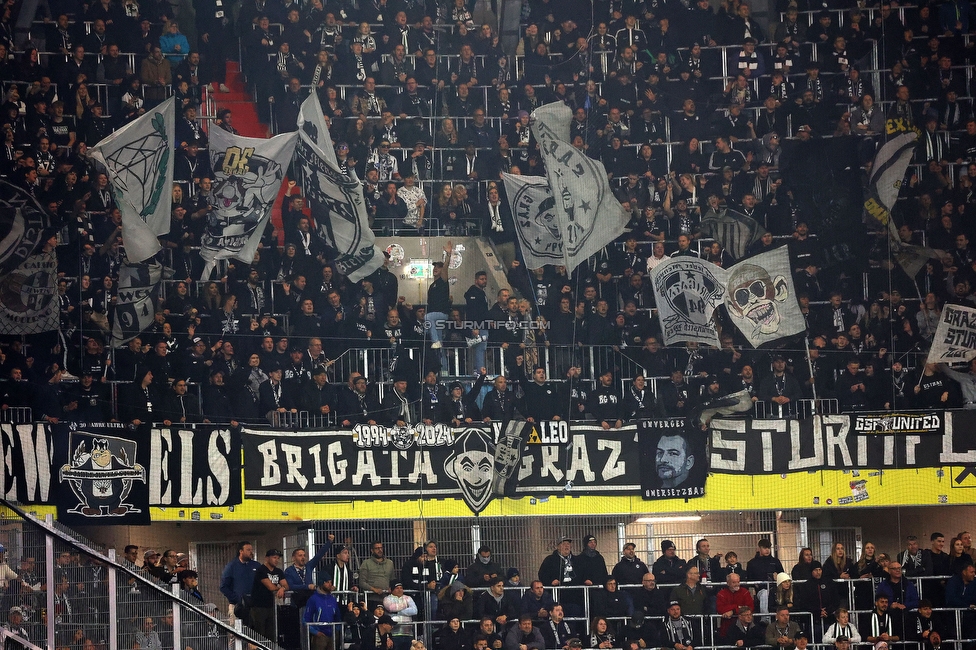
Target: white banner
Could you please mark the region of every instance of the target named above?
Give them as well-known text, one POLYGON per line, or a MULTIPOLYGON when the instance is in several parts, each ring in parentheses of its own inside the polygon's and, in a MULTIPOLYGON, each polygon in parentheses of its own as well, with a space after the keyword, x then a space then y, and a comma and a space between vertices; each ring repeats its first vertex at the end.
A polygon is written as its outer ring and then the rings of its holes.
POLYGON ((731 321, 755 347, 804 332, 806 324, 798 302, 791 272, 788 246, 780 247, 738 263, 729 268, 726 280, 725 304, 731 321))
POLYGON ((532 131, 539 143, 551 192, 554 198, 554 211, 562 237, 565 265, 570 272, 624 232, 630 217, 612 193, 604 164, 592 159, 569 142, 569 129, 573 111, 560 101, 540 107, 533 112, 532 131), (596 225, 599 214, 599 229, 596 225))
POLYGON ((123 227, 136 218, 146 223, 155 235, 163 235, 169 233, 170 227, 175 141, 175 98, 171 97, 142 116, 109 135, 89 150, 90 154, 105 166, 123 218, 123 227))
POLYGON ((206 265, 200 279, 209 279, 217 260, 234 258, 249 264, 253 261, 260 239, 269 220, 274 202, 280 189, 298 138, 297 133, 283 134, 270 139, 249 138, 231 134, 221 129, 211 129, 210 134, 209 153, 215 178, 207 201, 215 208, 207 215, 207 225, 201 240, 201 255, 206 265))
POLYGON ((670 345, 679 342, 695 342, 718 347, 719 341, 714 319, 714 310, 724 300, 726 271, 720 267, 693 256, 679 256, 671 258, 651 270, 650 275, 665 344, 670 345))
POLYGON ((297 182, 308 201, 318 234, 335 252, 335 265, 338 272, 348 277, 350 281, 357 282, 381 267, 384 261, 382 250, 374 244, 374 234, 370 228, 361 184, 355 176, 348 176, 340 171, 316 92, 312 94, 303 102, 298 120, 299 138, 293 167, 297 182))
POLYGON ((59 329, 60 304, 57 295, 57 256, 53 251, 49 253, 38 253, 29 256, 12 272, 5 275, 0 281, 0 335, 15 334, 33 334, 59 329))
POLYGON ((158 290, 163 270, 159 263, 153 262, 146 264, 123 264, 120 268, 117 303, 111 338, 114 346, 126 343, 147 329, 153 323, 155 312, 155 303, 158 296, 158 290))
POLYGON ((954 363, 967 362, 976 357, 976 309, 957 305, 945 304, 927 359, 927 363, 954 363))
POLYGON ((561 265, 564 261, 564 250, 562 238, 554 208, 554 200, 547 181, 544 177, 530 176, 520 176, 504 173, 502 175, 509 201, 518 238, 526 265, 530 269, 539 268, 547 264, 561 265))

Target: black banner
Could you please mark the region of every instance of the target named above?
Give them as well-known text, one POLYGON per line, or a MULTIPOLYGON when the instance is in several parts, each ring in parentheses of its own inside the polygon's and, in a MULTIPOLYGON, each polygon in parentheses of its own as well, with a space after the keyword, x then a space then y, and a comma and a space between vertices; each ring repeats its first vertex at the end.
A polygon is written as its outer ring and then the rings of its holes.
POLYGON ((57 508, 59 522, 69 526, 88 525, 137 525, 150 523, 150 517, 146 469, 148 462, 149 451, 145 442, 148 427, 139 427, 134 431, 122 423, 72 424, 53 426, 55 449, 54 463, 58 470, 57 508))
POLYGON ((677 498, 698 498, 705 496, 705 483, 708 472, 708 455, 706 451, 707 436, 705 432, 687 427, 684 417, 662 420, 641 420, 638 424, 638 434, 641 456, 640 469, 641 497, 646 500, 677 498))
POLYGON ((149 501, 151 506, 196 506, 205 507, 238 505, 242 502, 241 470, 241 438, 239 430, 208 424, 199 424, 192 427, 161 427, 152 429, 150 435, 150 452, 148 470, 149 501))
POLYGON ((826 469, 879 469, 935 467, 976 463, 976 439, 970 434, 976 426, 976 413, 969 411, 899 413, 865 413, 853 415, 824 415, 802 420, 746 420, 714 419, 711 423, 710 439, 711 451, 710 468, 713 473, 777 474, 826 469))
POLYGON ((638 449, 634 426, 608 431, 592 425, 569 425, 565 422, 513 422, 455 429, 445 425, 420 425, 410 428, 358 425, 351 431, 317 431, 287 432, 244 429, 245 497, 259 499, 305 499, 342 501, 352 499, 405 500, 420 498, 462 498, 475 513, 479 512, 495 497, 547 496, 558 493, 595 495, 636 493, 639 488, 638 449))
POLYGON ((1 424, 0 429, 0 451, 5 462, 0 463, 0 490, 6 499, 26 504, 47 504, 53 502, 52 487, 52 470, 54 454, 54 443, 52 435, 47 427, 30 424, 1 424))

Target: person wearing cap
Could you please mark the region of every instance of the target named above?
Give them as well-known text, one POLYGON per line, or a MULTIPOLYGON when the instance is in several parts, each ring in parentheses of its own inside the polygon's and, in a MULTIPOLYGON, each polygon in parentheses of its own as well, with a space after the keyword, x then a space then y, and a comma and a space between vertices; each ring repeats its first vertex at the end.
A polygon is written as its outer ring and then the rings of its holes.
POLYGON ((666 586, 670 591, 670 588, 683 582, 685 578, 685 572, 686 562, 676 555, 676 546, 672 540, 666 539, 661 542, 662 555, 653 563, 652 571, 658 584, 666 586))
POLYGON ((282 570, 278 567, 281 557, 281 552, 276 549, 271 549, 266 552, 265 561, 255 570, 251 594, 252 604, 250 610, 251 627, 258 633, 267 638, 274 638, 276 628, 273 618, 275 610, 275 601, 283 598, 289 586, 282 570))
POLYGON ((798 624, 790 619, 790 609, 786 606, 782 605, 776 608, 776 614, 774 620, 767 626, 765 635, 766 645, 772 646, 772 648, 780 650, 792 650, 796 645, 796 638, 800 633, 800 628, 798 624))
POLYGON ((448 398, 441 405, 441 410, 437 421, 443 423, 449 423, 455 426, 460 426, 464 423, 469 424, 481 419, 480 412, 476 405, 475 400, 480 393, 480 388, 484 383, 486 376, 485 372, 479 372, 479 376, 471 390, 465 393, 463 386, 458 380, 450 384, 448 398))
POLYGON ((765 645, 766 641, 764 628, 756 624, 753 619, 753 608, 743 605, 737 608, 734 613, 735 624, 729 626, 724 643, 738 647, 752 648, 765 645))
MULTIPOLYGON (((19 606, 13 606, 8 610, 7 619, 2 628, 8 633, 17 636, 26 641, 30 641, 30 636, 27 629, 23 625, 25 614, 24 609, 19 606)), ((5 641, 5 647, 19 648, 24 647, 17 643, 15 638, 5 641)))
POLYGON ((717 592, 715 604, 716 612, 722 619, 719 630, 720 636, 727 637, 732 626, 743 608, 747 609, 751 612, 755 606, 753 598, 749 590, 741 587, 741 576, 731 572, 726 578, 726 586, 717 592))
POLYGON ((343 616, 336 598, 332 595, 333 585, 331 577, 327 576, 316 587, 306 604, 302 619, 307 631, 310 650, 334 650, 334 635, 335 627, 330 624, 342 622, 343 616))
POLYGON ((383 600, 383 605, 385 610, 397 624, 392 633, 395 650, 403 650, 410 647, 410 641, 417 636, 417 631, 413 625, 413 617, 418 614, 418 607, 411 596, 404 594, 404 584, 397 579, 390 582, 390 593, 383 600))
POLYGON ((650 573, 650 569, 636 554, 636 545, 632 542, 627 542, 624 546, 621 558, 613 568, 611 573, 616 579, 620 587, 633 595, 639 592, 637 587, 641 585, 644 577, 650 573))
POLYGON ((581 553, 578 557, 577 568, 584 585, 588 586, 595 585, 604 585, 608 576, 606 559, 602 555, 597 549, 597 538, 591 534, 587 534, 583 539, 583 548, 581 553))
POLYGON ((277 424, 281 414, 290 413, 297 414, 296 404, 290 386, 282 382, 283 370, 279 364, 269 364, 268 373, 268 379, 260 384, 258 392, 259 396, 258 403, 259 413, 264 415, 270 423, 277 424))
MULTIPOLYGON (((111 403, 108 398, 107 385, 100 382, 96 382, 90 370, 85 369, 81 371, 78 383, 67 388, 62 394, 61 403, 61 417, 70 422, 107 422, 112 419, 111 410, 111 403)), ((5 396, 0 394, 0 402, 4 402, 5 396)), ((0 393, 4 390, 3 384, 0 384, 0 393)), ((11 384, 4 382, 8 388, 11 384)), ((28 383, 24 382, 25 386, 29 387, 28 383)))
POLYGON ((810 577, 803 583, 796 586, 795 591, 795 611, 812 613, 815 627, 811 631, 815 643, 823 638, 825 629, 829 624, 839 603, 835 587, 823 579, 823 565, 815 560, 811 562, 810 577))
POLYGON ((662 647, 666 650, 693 650, 694 646, 699 645, 697 636, 695 632, 695 628, 688 619, 683 616, 680 602, 672 599, 669 603, 666 616, 662 624, 662 647))
MULTIPOLYGON (((569 586, 582 585, 582 578, 578 567, 579 557, 572 554, 572 539, 568 537, 562 537, 557 543, 555 550, 543 560, 538 572, 539 579, 547 586, 569 586)), ((560 595, 560 601, 564 604, 567 615, 574 616, 578 613, 582 615, 582 592, 578 589, 564 590, 560 595)))
POLYGON ((589 396, 588 410, 593 416, 596 421, 604 430, 621 428, 623 422, 622 411, 622 400, 614 383, 614 371, 609 367, 601 373, 597 387, 589 396))
POLYGON ((366 629, 360 646, 360 650, 393 650, 395 646, 392 631, 396 623, 391 616, 387 614, 383 614, 377 619, 375 624, 366 629))
POLYGON ((192 603, 199 605, 204 604, 204 598, 198 587, 199 583, 199 575, 197 571, 186 569, 181 571, 177 575, 177 579, 181 589, 181 595, 192 603))

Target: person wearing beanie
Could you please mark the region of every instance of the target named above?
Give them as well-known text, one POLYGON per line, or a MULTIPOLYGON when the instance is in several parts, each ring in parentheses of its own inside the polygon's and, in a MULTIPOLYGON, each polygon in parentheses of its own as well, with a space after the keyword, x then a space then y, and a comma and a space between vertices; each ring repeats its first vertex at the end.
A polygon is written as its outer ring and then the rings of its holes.
POLYGON ((447 398, 441 405, 441 411, 437 422, 448 423, 454 426, 459 426, 480 420, 480 413, 475 402, 476 397, 480 393, 480 389, 484 382, 486 375, 481 373, 472 390, 466 393, 461 383, 457 381, 450 384, 447 398))
POLYGON ((366 629, 360 646, 361 650, 389 650, 393 647, 393 643, 392 631, 396 623, 391 616, 387 614, 380 615, 375 624, 366 629))
POLYGON ((518 568, 512 567, 507 570, 506 574, 506 578, 505 587, 522 587, 520 572, 518 568))
POLYGON ((794 611, 811 613, 813 620, 812 639, 816 644, 822 640, 825 630, 833 620, 833 614, 840 603, 835 588, 823 579, 823 566, 819 561, 813 560, 810 564, 810 576, 804 583, 796 585, 794 600, 794 611))
POLYGON ((683 583, 685 579, 685 561, 676 555, 676 548, 674 542, 670 540, 664 540, 661 544, 662 554, 654 563, 652 570, 659 586, 669 590, 673 586, 683 583))
POLYGON ((394 649, 403 650, 410 647, 410 642, 416 634, 412 624, 414 616, 418 615, 418 608, 412 597, 404 593, 404 584, 398 580, 393 580, 390 585, 390 594, 385 597, 383 601, 384 609, 398 625, 391 633, 394 641, 394 649))
POLYGON ((462 620, 469 620, 473 618, 474 595, 471 589, 461 580, 456 580, 440 589, 437 595, 438 599, 438 618, 450 621, 453 617, 462 620))
POLYGON ((584 537, 583 544, 583 550, 579 557, 578 568, 584 585, 590 586, 595 585, 603 585, 608 575, 606 561, 597 549, 597 540, 593 535, 589 534, 584 537))

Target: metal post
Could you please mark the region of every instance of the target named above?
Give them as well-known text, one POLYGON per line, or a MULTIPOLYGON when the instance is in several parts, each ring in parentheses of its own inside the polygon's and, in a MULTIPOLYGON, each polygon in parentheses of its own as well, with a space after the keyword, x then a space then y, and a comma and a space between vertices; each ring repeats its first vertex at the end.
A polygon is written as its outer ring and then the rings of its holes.
MULTIPOLYGON (((109 633, 108 638, 109 650, 118 650, 118 638, 120 630, 118 628, 120 621, 118 615, 117 599, 118 595, 117 588, 117 575, 115 567, 111 563, 108 567, 108 618, 116 628, 114 631, 109 633)), ((116 550, 112 548, 108 550, 108 558, 114 562, 116 561, 116 550)))
MULTIPOLYGON (((308 544, 307 552, 310 560, 316 553, 316 545, 315 530, 312 528, 307 528, 307 546, 308 544)), ((316 573, 316 567, 312 566, 311 569, 312 584, 318 586, 319 582, 316 573)), ((303 585, 304 589, 308 585, 303 585)))
MULTIPOLYGON (((45 534, 45 553, 46 571, 45 582, 47 586, 46 595, 46 606, 48 614, 47 619, 47 634, 48 644, 53 646, 55 643, 55 581, 54 577, 56 574, 55 567, 54 540, 53 535, 45 534)), ((49 514, 45 517, 48 527, 53 526, 53 515, 49 514)))
POLYGON ((799 520, 800 530, 800 539, 801 547, 809 547, 810 545, 808 539, 808 520, 806 516, 801 516, 799 520))
POLYGON ((471 531, 472 557, 477 557, 481 544, 481 532, 479 524, 473 524, 471 527, 471 531))
POLYGON ((181 640, 181 635, 182 631, 181 626, 182 611, 179 603, 180 589, 180 584, 173 584, 171 589, 174 599, 172 603, 173 617, 173 648, 179 648, 183 647, 181 640))
POLYGON ((626 543, 626 524, 622 522, 618 522, 617 527, 617 539, 618 555, 623 555, 623 548, 626 543))

